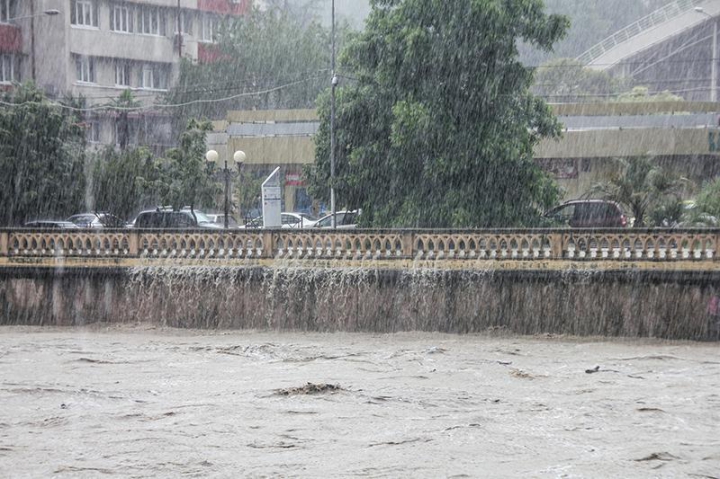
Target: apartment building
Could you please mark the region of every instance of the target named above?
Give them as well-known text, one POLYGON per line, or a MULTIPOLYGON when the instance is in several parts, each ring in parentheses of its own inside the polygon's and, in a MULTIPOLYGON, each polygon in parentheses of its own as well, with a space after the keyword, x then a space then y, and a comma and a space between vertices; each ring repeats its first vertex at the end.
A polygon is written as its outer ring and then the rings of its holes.
MULTIPOLYGON (((252 0, 0 0, 0 87, 9 88, 15 82, 33 81, 51 97, 60 98, 68 94, 85 97, 88 107, 110 104, 128 88, 140 105, 154 105, 176 79, 181 58, 202 62, 212 61, 217 57, 213 47, 214 36, 223 17, 245 15, 249 10, 252 0)), ((170 132, 167 114, 150 109, 130 114, 131 128, 130 143, 159 144, 169 141, 170 132)), ((117 113, 99 110, 87 116, 88 139, 91 143, 108 144, 118 143, 117 113)))

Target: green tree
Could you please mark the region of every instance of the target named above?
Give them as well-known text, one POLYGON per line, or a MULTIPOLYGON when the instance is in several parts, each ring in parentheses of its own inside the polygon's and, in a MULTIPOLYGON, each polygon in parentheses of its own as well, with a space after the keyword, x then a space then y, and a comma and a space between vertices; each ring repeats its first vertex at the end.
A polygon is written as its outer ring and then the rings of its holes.
POLYGON ((623 82, 610 76, 607 72, 596 71, 586 67, 576 60, 568 58, 561 58, 545 63, 536 70, 532 90, 534 94, 547 98, 551 101, 557 103, 594 100, 599 101, 606 101, 615 97, 622 90, 623 82))
POLYGON ((688 207, 683 218, 688 225, 697 226, 701 226, 716 227, 720 225, 720 177, 717 177, 705 183, 693 202, 686 203, 684 206, 688 207))
POLYGON ((132 91, 126 88, 117 99, 113 100, 113 106, 118 113, 116 123, 116 127, 118 134, 118 143, 121 151, 125 151, 127 148, 130 140, 131 134, 129 117, 128 117, 130 109, 136 108, 141 104, 133 98, 132 91))
POLYGON ((228 110, 287 108, 312 108, 319 93, 330 81, 330 36, 328 30, 315 21, 308 22, 304 16, 294 14, 295 10, 291 8, 269 8, 265 10, 254 8, 248 15, 225 22, 219 30, 214 47, 215 60, 197 64, 186 61, 181 62, 178 83, 167 93, 165 103, 184 105, 174 111, 180 129, 192 118, 224 118, 228 110))
MULTIPOLYGON (((341 71, 356 79, 338 88, 337 142, 337 178, 335 185, 340 205, 363 208, 362 222, 366 225, 388 226, 451 227, 530 225, 539 217, 539 211, 556 200, 558 191, 553 181, 533 163, 533 147, 541 138, 559 136, 559 125, 544 102, 529 93, 533 73, 519 63, 516 42, 521 39, 547 50, 563 35, 568 23, 564 17, 546 15, 541 0, 474 0, 449 2, 442 0, 375 0, 364 32, 355 37, 343 52, 341 71)), ((306 171, 313 195, 327 201, 329 185, 329 104, 327 94, 319 100, 321 124, 316 140, 315 166, 306 171)))
POLYGON ((168 150, 166 157, 161 164, 161 181, 162 185, 160 193, 161 199, 164 205, 172 205, 176 210, 188 205, 193 213, 195 208, 202 206, 214 206, 216 197, 220 190, 219 184, 205 162, 206 144, 207 133, 213 129, 210 122, 202 122, 191 120, 184 131, 180 136, 178 147, 168 150))
POLYGON ((599 195, 605 199, 615 201, 627 209, 634 218, 634 226, 639 227, 645 226, 646 215, 655 208, 673 210, 670 200, 679 199, 683 191, 689 184, 687 180, 677 177, 659 165, 654 157, 647 156, 636 158, 619 158, 615 160, 617 167, 608 181, 594 185, 588 193, 588 196, 599 195))
POLYGON ((20 225, 31 219, 43 217, 63 217, 76 212, 82 206, 85 189, 85 131, 82 123, 75 111, 50 103, 32 83, 18 86, 1 97, 5 104, 0 109, 0 202, 3 206, 0 212, 0 223, 6 225, 20 225))
POLYGON ((263 178, 257 177, 245 169, 241 169, 234 182, 235 197, 238 199, 238 206, 240 215, 237 219, 241 221, 247 217, 250 210, 260 206, 261 188, 263 178))
POLYGON ((92 170, 91 181, 91 188, 95 211, 104 211, 111 212, 124 219, 128 219, 140 209, 153 205, 157 205, 162 194, 166 189, 165 185, 160 176, 160 172, 157 161, 147 149, 140 148, 117 152, 114 148, 109 147, 103 151, 95 158, 92 170))
POLYGON ((666 102, 683 101, 682 97, 673 94, 667 90, 657 94, 651 95, 648 88, 643 86, 637 86, 628 91, 623 93, 618 96, 617 101, 625 103, 638 102, 666 102))

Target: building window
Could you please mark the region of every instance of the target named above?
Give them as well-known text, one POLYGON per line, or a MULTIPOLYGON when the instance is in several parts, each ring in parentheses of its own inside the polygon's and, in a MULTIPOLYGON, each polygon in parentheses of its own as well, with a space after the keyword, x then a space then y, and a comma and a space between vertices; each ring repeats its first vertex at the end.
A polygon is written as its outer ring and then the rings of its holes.
POLYGON ((138 29, 140 33, 151 35, 165 35, 165 16, 158 7, 140 6, 138 14, 138 29))
POLYGON ((176 14, 174 15, 175 27, 175 34, 181 33, 185 35, 192 35, 192 18, 191 14, 185 11, 181 11, 180 15, 176 14))
POLYGON ((71 24, 81 26, 94 27, 98 26, 95 4, 93 0, 72 0, 71 5, 71 24))
POLYGON ((95 83, 95 70, 94 59, 90 57, 78 56, 76 59, 76 73, 78 82, 87 83, 95 83))
POLYGON ((214 42, 215 38, 219 25, 219 19, 216 15, 206 14, 202 18, 202 26, 201 39, 205 42, 214 42))
POLYGON ((111 30, 118 32, 132 33, 133 29, 133 20, 130 7, 122 5, 115 5, 111 7, 111 30))
POLYGON ((100 143, 100 123, 97 121, 92 121, 88 123, 87 134, 87 141, 91 143, 100 143))
POLYGON ((15 8, 16 2, 13 0, 0 0, 0 23, 10 23, 11 19, 15 17, 15 8))
POLYGON ((129 64, 124 62, 119 62, 115 64, 116 81, 115 79, 116 86, 122 86, 127 87, 131 86, 130 81, 131 72, 131 68, 129 64))
POLYGON ((15 74, 15 59, 14 55, 10 54, 2 54, 0 57, 0 83, 5 84, 12 83, 15 79, 14 72, 15 74))
POLYGON ((141 74, 141 83, 142 88, 146 89, 163 90, 167 89, 167 75, 163 68, 157 65, 148 65, 143 66, 141 74))

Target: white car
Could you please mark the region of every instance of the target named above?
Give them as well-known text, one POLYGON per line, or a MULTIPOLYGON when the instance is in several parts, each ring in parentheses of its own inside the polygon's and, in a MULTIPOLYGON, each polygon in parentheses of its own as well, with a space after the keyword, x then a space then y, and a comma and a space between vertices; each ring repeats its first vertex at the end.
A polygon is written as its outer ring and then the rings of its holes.
MULTIPOLYGON (((357 219, 360 213, 359 209, 350 211, 340 211, 336 212, 336 228, 341 229, 346 229, 357 228, 357 219)), ((317 228, 332 228, 332 214, 328 214, 317 221, 313 226, 317 228)))
MULTIPOLYGON (((204 214, 211 222, 224 227, 224 214, 218 214, 212 213, 214 214, 204 214)), ((236 228, 239 226, 237 221, 234 216, 228 214, 228 228, 236 228)))
POLYGON ((309 228, 314 226, 318 219, 306 213, 296 212, 282 212, 281 215, 281 228, 309 228))

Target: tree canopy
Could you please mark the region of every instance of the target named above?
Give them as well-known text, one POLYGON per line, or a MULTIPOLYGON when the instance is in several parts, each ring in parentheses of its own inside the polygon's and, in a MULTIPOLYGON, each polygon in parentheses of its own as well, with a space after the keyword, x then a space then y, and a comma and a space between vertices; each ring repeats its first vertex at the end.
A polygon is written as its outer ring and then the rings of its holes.
MULTIPOLYGON (((542 209, 557 200, 558 191, 553 181, 532 161, 533 147, 541 138, 559 136, 559 125, 544 102, 529 93, 533 73, 519 62, 517 46, 518 39, 548 51, 565 32, 569 23, 565 17, 545 14, 541 0, 470 0, 461 2, 438 0, 375 0, 364 31, 353 38, 342 54, 340 71, 346 78, 338 89, 336 190, 340 205, 363 209, 362 221, 364 225, 431 227, 494 227, 532 224, 542 209)), ((322 96, 319 106, 321 125, 316 140, 315 166, 306 171, 313 195, 327 200, 329 193, 329 95, 322 96)))
POLYGON ((654 219, 653 211, 657 209, 657 213, 661 216, 677 206, 684 190, 689 184, 688 180, 676 176, 659 164, 656 158, 649 156, 634 158, 620 158, 614 159, 618 167, 608 181, 594 185, 589 192, 589 196, 599 195, 606 199, 618 202, 626 208, 634 219, 634 226, 641 227, 646 226, 646 217, 650 214, 651 221, 663 220, 662 216, 654 219))
POLYGON ((284 8, 252 9, 246 16, 225 20, 218 32, 213 50, 214 59, 196 64, 186 60, 182 61, 178 81, 165 98, 166 103, 185 105, 175 111, 180 131, 191 118, 224 118, 228 109, 313 108, 318 95, 331 79, 328 69, 330 62, 330 32, 310 17, 294 14, 295 8, 284 8))
POLYGON ((91 172, 91 202, 90 207, 96 211, 108 211, 126 220, 143 208, 154 207, 160 204, 178 209, 187 206, 194 208, 205 207, 215 207, 216 197, 220 190, 220 182, 213 167, 205 163, 206 143, 206 136, 211 127, 210 122, 200 122, 192 120, 186 125, 186 129, 181 133, 178 146, 167 151, 164 158, 157 158, 146 148, 132 148, 118 151, 111 147, 97 154, 91 172))
POLYGON ((91 173, 90 180, 93 203, 92 208, 96 211, 103 211, 110 212, 122 218, 127 220, 141 209, 153 205, 157 205, 162 193, 167 190, 161 175, 158 162, 148 150, 140 148, 117 151, 113 147, 108 147, 96 156, 91 173))
POLYGON ((0 108, 0 195, 0 225, 20 225, 29 220, 48 217, 66 216, 77 211, 83 203, 85 190, 84 162, 85 158, 85 129, 79 117, 70 109, 62 108, 47 101, 43 93, 30 84, 18 86, 10 92, 4 94, 2 98, 7 105, 0 108))
POLYGON ((532 90, 535 94, 541 96, 554 103, 585 101, 605 101, 615 99, 623 88, 624 84, 622 80, 614 78, 604 71, 596 71, 586 67, 581 63, 571 58, 559 58, 547 62, 536 69, 532 90))

